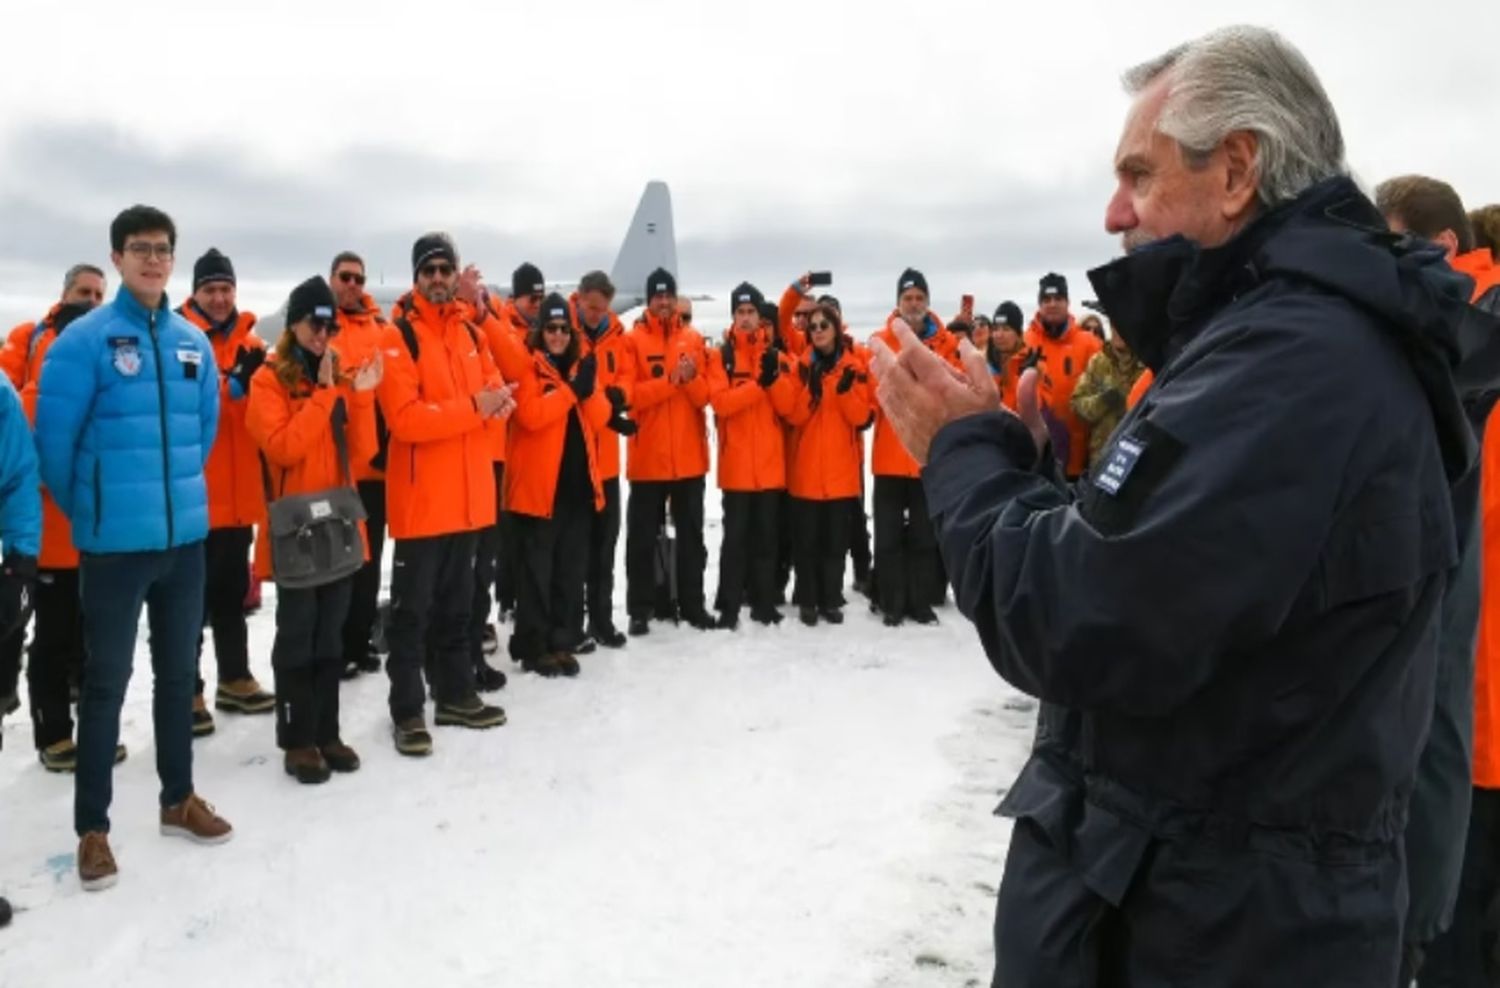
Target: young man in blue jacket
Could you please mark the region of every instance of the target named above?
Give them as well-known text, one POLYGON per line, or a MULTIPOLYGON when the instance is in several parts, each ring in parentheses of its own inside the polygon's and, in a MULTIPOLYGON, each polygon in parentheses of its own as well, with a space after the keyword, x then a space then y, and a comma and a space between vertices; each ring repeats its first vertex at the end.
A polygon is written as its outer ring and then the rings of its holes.
MULTIPOLYGON (((31 613, 41 535, 42 510, 35 452, 28 424, 19 398, 9 381, 0 376, 0 547, 4 548, 0 562, 0 638, 8 637, 24 627, 31 613)), ((11 919, 11 907, 7 900, 0 898, 0 927, 8 925, 11 919)))
POLYGON ((215 358, 205 335, 169 308, 164 289, 173 269, 176 233, 171 217, 152 207, 134 206, 119 214, 110 227, 112 260, 123 282, 114 300, 75 322, 48 352, 40 379, 36 429, 42 479, 70 521, 80 556, 80 580, 87 646, 87 672, 80 702, 74 824, 79 838, 78 869, 85 890, 113 886, 118 874, 108 841, 113 762, 122 705, 132 669, 140 610, 147 607, 155 691, 153 710, 163 834, 214 844, 228 840, 232 828, 195 794, 192 782, 192 709, 205 580, 204 544, 209 522, 204 467, 216 434, 219 396, 215 358))

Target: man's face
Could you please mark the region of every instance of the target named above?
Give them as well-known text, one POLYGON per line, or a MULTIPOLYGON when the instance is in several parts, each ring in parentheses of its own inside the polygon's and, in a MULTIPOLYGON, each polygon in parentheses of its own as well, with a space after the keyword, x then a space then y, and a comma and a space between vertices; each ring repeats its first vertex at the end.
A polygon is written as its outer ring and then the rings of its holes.
POLYGON ((662 292, 652 295, 648 303, 648 311, 656 318, 663 323, 668 322, 678 310, 678 301, 675 295, 662 292))
POLYGON ((126 240, 123 252, 111 253, 111 260, 120 275, 125 288, 139 298, 154 298, 163 294, 174 267, 175 257, 167 232, 158 231, 130 235, 126 240))
POLYGON ((898 300, 898 310, 903 320, 907 322, 914 330, 920 330, 928 311, 928 295, 919 288, 913 287, 902 292, 898 300))
POLYGON ((453 301, 457 280, 457 271, 453 263, 445 258, 435 258, 424 262, 418 270, 416 286, 419 294, 432 304, 442 305, 453 301))
POLYGON ((193 296, 195 303, 216 323, 221 323, 227 320, 235 310, 236 298, 236 286, 230 282, 214 281, 203 285, 196 289, 193 296))
POLYGON ((518 295, 513 298, 514 307, 518 313, 528 320, 534 320, 538 314, 545 297, 544 293, 538 292, 532 292, 526 294, 518 295))
POLYGON ((363 266, 359 262, 349 261, 342 261, 332 275, 332 288, 339 308, 348 311, 360 311, 363 307, 364 288, 366 279, 363 266))
POLYGON ((751 333, 760 327, 760 316, 759 309, 753 303, 741 303, 735 307, 733 320, 735 329, 744 333, 751 333))
POLYGON ((103 302, 105 291, 105 281, 102 276, 89 272, 83 272, 76 276, 73 283, 64 294, 61 300, 63 304, 87 304, 91 307, 99 305, 103 302))
MULTIPOLYGON (((1117 187, 1106 210, 1106 230, 1121 235, 1127 252, 1154 241, 1180 234, 1204 247, 1223 245, 1247 221, 1255 203, 1252 176, 1246 174, 1244 154, 1230 152, 1228 138, 1201 163, 1189 166, 1178 143, 1156 129, 1167 96, 1170 73, 1166 73, 1138 95, 1128 115, 1115 157, 1117 187)), ((1255 149, 1253 136, 1234 135, 1236 152, 1255 149)))
POLYGON ((611 301, 603 292, 593 291, 579 294, 577 302, 579 315, 585 324, 590 327, 596 327, 602 324, 609 314, 611 301))
POLYGON ((1058 295, 1044 296, 1039 303, 1039 313, 1042 322, 1046 325, 1054 328, 1066 325, 1070 317, 1068 298, 1058 295))

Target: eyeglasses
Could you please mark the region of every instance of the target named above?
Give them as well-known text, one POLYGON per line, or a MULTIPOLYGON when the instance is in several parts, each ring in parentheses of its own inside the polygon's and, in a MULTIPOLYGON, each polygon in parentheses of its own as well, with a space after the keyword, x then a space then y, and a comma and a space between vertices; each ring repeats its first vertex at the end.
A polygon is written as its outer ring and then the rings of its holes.
POLYGON ((550 334, 571 334, 572 331, 571 326, 565 323, 549 323, 544 328, 544 332, 550 334))
POLYGON ((346 284, 351 283, 361 286, 366 285, 366 274, 346 270, 338 273, 338 280, 346 284))
POLYGON ((826 320, 814 320, 809 322, 809 330, 816 332, 826 330, 832 330, 838 328, 833 324, 826 320))
POLYGON ((436 262, 424 265, 419 270, 419 274, 424 277, 447 277, 452 275, 455 269, 452 265, 445 262, 436 262))
POLYGON ((154 256, 160 260, 170 260, 174 255, 174 247, 168 243, 153 243, 141 241, 137 241, 125 245, 125 252, 130 254, 139 259, 144 260, 154 256))
POLYGON ((331 338, 338 335, 340 328, 336 320, 319 317, 309 317, 309 326, 314 335, 327 335, 331 338))
POLYGON ((529 293, 528 297, 533 300, 539 302, 545 298, 545 293, 540 291, 529 293))

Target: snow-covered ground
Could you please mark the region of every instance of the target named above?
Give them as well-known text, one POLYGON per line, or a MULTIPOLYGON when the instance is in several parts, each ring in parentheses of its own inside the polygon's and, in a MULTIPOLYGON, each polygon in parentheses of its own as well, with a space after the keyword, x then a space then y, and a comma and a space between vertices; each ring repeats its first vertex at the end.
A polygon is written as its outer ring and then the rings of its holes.
MULTIPOLYGON (((20 910, 12 927, 0 933, 0 986, 47 986, 280 985, 733 986, 987 986, 993 903, 1009 828, 990 811, 1025 757, 1033 707, 993 675, 968 624, 950 605, 937 628, 885 629, 853 594, 843 627, 803 628, 790 613, 782 627, 708 633, 661 625, 623 650, 585 656, 578 680, 545 682, 500 659, 512 683, 497 696, 511 723, 489 733, 437 728, 432 758, 402 759, 390 743, 383 673, 343 685, 343 736, 364 758, 362 771, 317 787, 300 786, 282 772, 270 718, 218 715, 218 734, 195 743, 196 786, 237 827, 234 841, 212 849, 158 836, 145 629, 122 725, 131 758, 116 770, 112 841, 122 876, 112 891, 82 893, 75 874, 71 776, 49 775, 34 761, 25 711, 6 720, 0 767, 0 889, 20 910)), ((250 620, 254 669, 268 686, 274 588, 266 587, 266 609, 250 620)))

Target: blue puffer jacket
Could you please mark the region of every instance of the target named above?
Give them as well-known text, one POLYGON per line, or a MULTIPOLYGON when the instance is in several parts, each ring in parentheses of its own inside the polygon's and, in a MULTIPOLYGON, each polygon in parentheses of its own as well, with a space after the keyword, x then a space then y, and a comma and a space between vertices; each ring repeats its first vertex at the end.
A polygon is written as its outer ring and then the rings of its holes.
POLYGON ((204 467, 216 434, 218 414, 218 374, 211 346, 203 333, 168 308, 166 299, 151 313, 122 287, 112 302, 73 322, 49 349, 41 373, 35 426, 42 480, 71 522, 76 547, 85 554, 162 550, 205 539, 209 525, 204 467))
POLYGON ((19 398, 9 381, 0 376, 0 541, 6 554, 17 553, 33 557, 39 554, 42 522, 40 486, 36 456, 29 425, 19 398))

